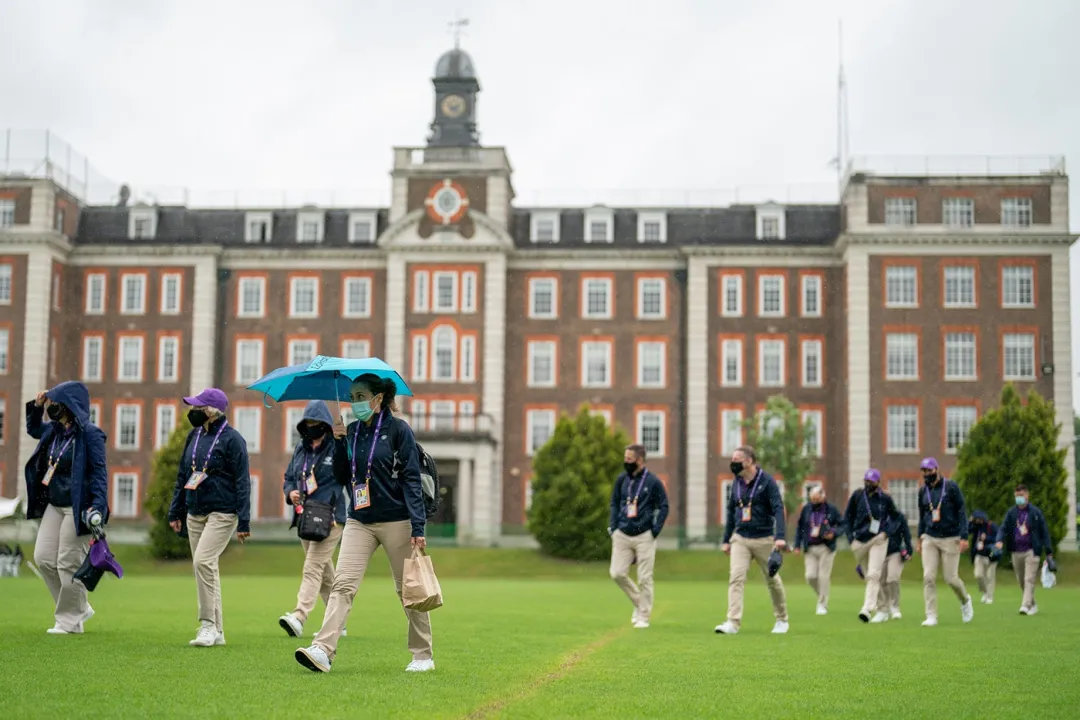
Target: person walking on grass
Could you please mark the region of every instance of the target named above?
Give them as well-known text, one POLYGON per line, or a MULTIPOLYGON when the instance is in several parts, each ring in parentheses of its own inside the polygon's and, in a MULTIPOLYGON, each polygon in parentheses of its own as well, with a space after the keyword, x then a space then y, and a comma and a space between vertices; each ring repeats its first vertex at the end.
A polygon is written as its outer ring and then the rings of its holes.
POLYGON ((775 619, 773 634, 786 634, 789 629, 785 590, 779 572, 780 553, 785 547, 785 518, 783 502, 776 481, 757 464, 755 450, 749 446, 741 446, 734 451, 729 467, 734 476, 727 502, 726 522, 722 547, 723 552, 730 555, 727 620, 714 629, 717 634, 733 635, 738 633, 742 621, 745 582, 752 560, 761 567, 771 598, 775 619))
MULTIPOLYGON (((350 387, 352 411, 357 419, 346 428, 335 425, 334 472, 338 482, 349 490, 351 510, 343 532, 335 577, 322 626, 310 647, 296 649, 295 660, 313 672, 329 672, 356 594, 373 555, 380 545, 385 548, 399 599, 401 591, 404 562, 411 554, 424 551, 426 516, 420 472, 420 459, 412 429, 404 420, 396 417, 396 384, 371 374, 363 374, 350 387)), ((405 609, 409 627, 408 645, 413 658, 406 672, 426 672, 434 669, 430 618, 428 613, 405 609)))
POLYGON ((805 552, 805 578, 817 597, 816 615, 827 615, 831 577, 836 549, 837 537, 845 533, 845 521, 838 508, 827 500, 824 489, 819 486, 811 490, 808 503, 803 506, 798 523, 794 545, 794 553, 805 552))
POLYGON ((1045 552, 1048 560, 1053 557, 1053 547, 1045 517, 1039 508, 1031 504, 1028 488, 1020 483, 1014 490, 1015 506, 1009 509, 997 534, 996 548, 1010 552, 1015 575, 1023 593, 1023 598, 1019 613, 1023 615, 1035 615, 1039 610, 1034 596, 1041 556, 1045 552))
POLYGON ((937 575, 940 567, 945 583, 952 588, 961 605, 961 616, 964 623, 971 622, 974 613, 972 600, 958 574, 960 555, 968 550, 968 532, 965 499, 958 485, 946 479, 941 473, 936 459, 929 457, 922 459, 920 468, 926 484, 919 494, 920 516, 916 551, 922 554, 925 610, 926 618, 922 624, 925 628, 938 625, 937 575))
POLYGON ((881 587, 889 543, 889 529, 892 523, 899 523, 899 513, 890 495, 880 489, 881 475, 877 469, 871 468, 864 475, 864 488, 851 494, 845 515, 848 540, 859 567, 864 567, 865 584, 864 603, 857 617, 864 623, 882 623, 889 619, 888 607, 882 603, 881 587))
POLYGON ((190 407, 187 417, 192 427, 180 457, 178 475, 168 518, 173 531, 188 537, 196 583, 200 626, 195 637, 189 644, 198 647, 225 646, 219 559, 234 533, 242 544, 250 537, 250 482, 247 444, 242 435, 228 424, 226 417, 228 402, 226 394, 218 388, 207 388, 194 397, 183 397, 183 402, 190 407))
POLYGON ((334 454, 335 444, 333 436, 334 419, 326 401, 314 400, 307 404, 302 418, 296 427, 300 438, 284 476, 283 490, 286 504, 294 508, 291 527, 298 526, 304 502, 313 501, 330 505, 333 513, 333 523, 326 538, 320 541, 300 539, 305 557, 295 609, 279 618, 279 625, 289 636, 298 637, 303 634, 304 625, 320 596, 327 605, 335 574, 332 554, 338 545, 346 520, 346 497, 334 474, 334 454))
POLYGON ((608 532, 612 538, 612 554, 610 566, 610 576, 627 595, 634 607, 631 621, 635 629, 648 629, 653 605, 653 572, 656 548, 656 539, 662 530, 669 511, 668 498, 662 481, 647 470, 646 463, 646 448, 640 444, 626 446, 624 454, 624 471, 615 481, 612 492, 608 532), (637 567, 637 584, 629 576, 629 568, 635 562, 637 567))
POLYGON ((39 442, 24 469, 27 496, 27 519, 41 519, 34 550, 34 560, 52 597, 54 609, 54 626, 46 631, 50 635, 81 634, 94 611, 88 603, 86 587, 73 579, 89 551, 89 536, 109 521, 105 433, 89 421, 90 394, 84 384, 77 382, 63 382, 47 391, 40 392, 25 406, 26 432, 39 442))
POLYGON ((890 524, 887 555, 881 583, 881 596, 878 606, 888 612, 890 621, 903 618, 900 608, 900 583, 904 565, 911 559, 913 552, 911 533, 906 515, 898 511, 896 520, 890 524))
POLYGON ((997 568, 1000 552, 996 552, 997 526, 989 520, 988 515, 980 510, 976 510, 969 519, 970 543, 970 555, 974 568, 974 574, 981 593, 981 603, 986 604, 993 604, 997 568))

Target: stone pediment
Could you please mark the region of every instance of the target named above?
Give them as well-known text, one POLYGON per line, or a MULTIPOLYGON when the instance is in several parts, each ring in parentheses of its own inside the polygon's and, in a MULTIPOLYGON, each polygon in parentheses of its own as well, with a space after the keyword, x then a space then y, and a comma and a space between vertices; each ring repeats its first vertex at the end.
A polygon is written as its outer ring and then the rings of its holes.
POLYGON ((480 251, 485 252, 497 251, 506 252, 514 248, 513 240, 506 230, 484 213, 470 209, 460 223, 444 225, 432 222, 427 209, 411 211, 386 229, 379 238, 378 245, 385 250, 437 251, 458 250, 466 252, 480 251))

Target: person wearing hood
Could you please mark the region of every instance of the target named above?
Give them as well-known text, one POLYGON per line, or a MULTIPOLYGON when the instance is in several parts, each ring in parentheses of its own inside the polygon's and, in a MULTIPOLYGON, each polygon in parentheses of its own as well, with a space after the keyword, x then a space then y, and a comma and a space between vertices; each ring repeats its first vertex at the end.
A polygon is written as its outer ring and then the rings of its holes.
POLYGON ((884 607, 884 612, 888 612, 890 621, 903 618, 900 609, 900 583, 904 565, 910 560, 913 554, 912 540, 908 520, 905 514, 898 510, 895 522, 890 523, 888 548, 881 586, 881 595, 878 607, 884 607))
POLYGON ((887 607, 881 603, 881 588, 888 551, 889 539, 888 530, 899 521, 899 512, 891 496, 880 489, 881 475, 877 469, 869 468, 864 475, 864 488, 851 494, 845 515, 848 540, 859 567, 865 566, 865 579, 866 585, 863 605, 858 616, 862 622, 882 623, 889 619, 887 607))
POLYGON ((961 603, 961 617, 965 624, 973 619, 973 602, 958 572, 960 555, 968 550, 968 532, 965 499, 958 485, 943 476, 935 458, 927 456, 919 465, 926 485, 918 495, 920 516, 916 551, 922 554, 925 612, 924 628, 938 625, 938 609, 936 580, 939 567, 945 580, 961 603))
POLYGON ((107 524, 109 513, 105 432, 89 421, 90 394, 84 384, 72 381, 61 383, 51 389, 37 394, 36 398, 26 404, 26 432, 39 442, 24 469, 27 497, 27 519, 41 519, 34 551, 34 559, 53 598, 55 625, 46 632, 56 635, 83 633, 85 623, 95 613, 88 603, 86 586, 72 580, 88 553, 90 534, 107 524))
POLYGON ((207 388, 194 397, 183 397, 183 402, 191 408, 187 416, 192 428, 180 457, 177 479, 168 518, 174 531, 181 534, 186 526, 196 581, 200 626, 195 637, 189 644, 197 647, 224 646, 221 589, 218 561, 234 533, 241 544, 250 537, 250 492, 249 459, 246 441, 240 433, 229 425, 226 418, 228 399, 221 389, 207 388))
MULTIPOLYGON (((997 526, 989 520, 988 515, 983 511, 977 509, 969 520, 970 540, 970 556, 974 566, 974 574, 981 593, 981 601, 984 605, 993 603, 999 557, 995 557, 995 544, 997 536, 997 526)), ((996 555, 1001 556, 999 551, 996 555)))
POLYGON ((1015 487, 1015 506, 1009 509, 997 534, 996 548, 1010 552, 1015 575, 1023 593, 1023 598, 1019 613, 1023 615, 1035 615, 1038 611, 1035 594, 1041 555, 1045 552, 1048 560, 1053 556, 1053 547, 1045 517, 1039 508, 1031 504, 1028 488, 1021 483, 1015 487))
POLYGON ((298 594, 295 609, 279 618, 279 624, 290 637, 302 636, 304 625, 320 596, 327 605, 335 576, 333 554, 340 540, 346 520, 346 496, 334 473, 334 447, 333 428, 336 423, 326 402, 315 399, 307 404, 302 418, 296 427, 301 440, 295 447, 292 459, 285 472, 283 488, 286 504, 294 507, 292 527, 298 526, 305 501, 316 501, 331 506, 333 514, 333 523, 327 537, 322 541, 300 540, 305 554, 301 584, 298 594))
POLYGON ((795 539, 794 553, 805 552, 805 578, 817 597, 816 615, 827 615, 831 575, 836 549, 837 537, 845 533, 845 521, 838 508, 827 500, 824 489, 820 486, 814 488, 810 493, 808 503, 803 506, 798 523, 795 539))

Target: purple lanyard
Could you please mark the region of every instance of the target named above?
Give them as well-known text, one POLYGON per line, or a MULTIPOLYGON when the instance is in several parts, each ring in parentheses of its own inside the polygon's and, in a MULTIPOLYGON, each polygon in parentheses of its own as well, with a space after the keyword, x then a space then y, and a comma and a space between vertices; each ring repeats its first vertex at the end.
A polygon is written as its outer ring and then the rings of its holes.
POLYGON ((816 525, 818 526, 822 525, 825 519, 827 512, 824 508, 820 512, 812 510, 811 521, 812 525, 816 525))
MULTIPOLYGON (((365 478, 365 483, 370 483, 371 477, 373 458, 383 419, 383 412, 380 412, 376 424, 367 459, 367 466, 365 478)), ((360 430, 360 424, 358 424, 352 440, 351 453, 351 461, 352 483, 356 484, 356 445, 360 430)))
MULTIPOLYGON (((201 472, 205 473, 212 453, 223 431, 228 424, 227 421, 223 421, 217 432, 204 460, 203 466, 201 472)), ((196 467, 197 450, 201 436, 204 430, 200 427, 197 432, 192 454, 191 465, 193 473, 196 467)))
POLYGON ((869 502, 868 494, 866 490, 864 490, 864 501, 867 509, 867 513, 871 520, 878 519, 873 517, 871 506, 869 502))
MULTIPOLYGON (((759 468, 755 476, 753 484, 749 491, 748 498, 751 503, 753 498, 754 493, 762 472, 763 471, 759 468)), ((745 482, 740 478, 738 478, 735 485, 736 502, 742 507, 743 503, 741 499, 741 494, 739 488, 741 484, 745 485, 745 482)))
POLYGON ((930 486, 927 484, 925 491, 927 505, 933 509, 940 509, 945 499, 947 481, 942 478, 941 490, 936 508, 934 508, 931 496, 930 486))
POLYGON ((633 499, 631 500, 629 492, 629 488, 632 487, 632 477, 628 486, 627 504, 629 505, 631 502, 636 503, 648 475, 648 471, 644 470, 636 490, 633 494, 633 499))
POLYGON ((55 453, 56 447, 60 438, 56 436, 53 440, 50 450, 50 466, 55 467, 75 438, 73 433, 64 443, 59 452, 60 453, 55 453))
POLYGON ((1021 525, 1026 525, 1028 517, 1028 511, 1024 510, 1024 511, 1018 511, 1017 524, 1018 529, 1021 525))

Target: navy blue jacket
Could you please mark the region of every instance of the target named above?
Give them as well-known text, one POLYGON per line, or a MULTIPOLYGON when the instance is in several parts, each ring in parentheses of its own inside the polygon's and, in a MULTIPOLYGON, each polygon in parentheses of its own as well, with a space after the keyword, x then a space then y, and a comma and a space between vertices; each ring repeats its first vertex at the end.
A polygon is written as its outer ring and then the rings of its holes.
POLYGON ((355 421, 348 426, 346 436, 335 441, 334 470, 339 483, 349 489, 350 497, 348 505, 349 517, 365 524, 393 522, 408 520, 412 523, 412 537, 422 537, 425 531, 426 513, 420 476, 419 456, 412 428, 403 420, 395 417, 388 411, 384 411, 378 439, 373 437, 377 422, 376 416, 367 423, 355 421), (373 441, 375 449, 372 459, 372 478, 369 490, 370 506, 355 511, 352 484, 351 450, 355 439, 356 483, 364 483, 368 457, 373 441))
POLYGON ((909 557, 913 554, 912 538, 907 517, 903 513, 898 511, 896 518, 889 524, 889 540, 887 556, 906 550, 909 557))
MULTIPOLYGON (((1052 553, 1053 546, 1045 518, 1041 511, 1035 506, 1028 504, 1026 508, 1028 512, 1027 520, 1028 530, 1031 536, 1032 548, 1035 555, 1041 556, 1043 552, 1052 553)), ((1003 542, 1005 551, 1012 552, 1017 522, 1020 508, 1013 506, 1007 513, 997 534, 997 542, 1003 542)))
POLYGON ((220 416, 210 426, 209 430, 201 433, 196 428, 190 432, 180 458, 174 495, 168 516, 169 521, 184 520, 188 514, 195 516, 205 516, 215 512, 238 516, 237 532, 250 532, 250 492, 249 459, 246 441, 238 431, 230 425, 224 428, 208 459, 207 455, 225 418, 220 416), (184 490, 192 471, 193 463, 198 471, 205 469, 208 476, 195 490, 184 490), (193 443, 198 435, 199 439, 197 449, 193 443))
MULTIPOLYGON (((71 496, 77 535, 87 535, 91 531, 83 522, 83 512, 92 506, 101 513, 106 523, 109 517, 106 451, 106 434, 89 420, 90 397, 87 388, 80 382, 70 381, 61 383, 46 392, 46 396, 50 401, 65 405, 73 415, 76 428, 72 443, 71 496)), ((41 484, 48 462, 48 455, 53 438, 64 431, 59 423, 43 419, 45 409, 32 401, 25 404, 26 431, 33 438, 40 441, 24 468, 24 476, 27 492, 27 519, 40 519, 48 505, 48 488, 41 484)))
POLYGON ((980 555, 986 557, 990 556, 996 542, 998 529, 996 525, 990 521, 987 514, 982 511, 975 511, 969 521, 970 542, 969 551, 971 561, 974 562, 976 556, 980 555), (983 542, 982 550, 977 549, 979 540, 983 542))
MULTIPOLYGON (((337 479, 334 471, 333 458, 335 447, 332 431, 334 423, 332 414, 326 402, 319 400, 313 400, 306 406, 302 421, 298 422, 298 427, 308 420, 315 420, 325 425, 325 434, 318 450, 312 449, 310 442, 302 439, 295 447, 292 459, 284 474, 283 490, 286 504, 291 505, 290 493, 295 490, 305 493, 305 466, 310 473, 313 469, 318 487, 313 495, 308 495, 307 499, 325 503, 334 507, 334 520, 343 526, 347 516, 347 496, 337 479)), ((295 527, 300 519, 294 509, 291 527, 295 527)))
POLYGON ((772 476, 759 467, 756 487, 753 479, 747 484, 742 478, 737 476, 732 483, 727 503, 726 520, 723 541, 726 545, 735 533, 749 539, 758 539, 766 537, 774 537, 778 540, 785 540, 785 514, 783 501, 776 483, 772 476), (741 510, 737 507, 736 496, 737 490, 743 502, 746 503, 750 488, 754 488, 753 496, 749 500, 751 511, 751 519, 749 523, 743 523, 741 510))
POLYGON ((827 545, 830 551, 835 551, 838 538, 846 533, 846 521, 836 506, 826 501, 822 506, 817 506, 807 503, 803 506, 798 523, 794 544, 795 548, 805 549, 809 547, 811 536, 811 518, 813 513, 821 513, 823 505, 826 513, 821 533, 823 540, 826 532, 830 531, 834 533, 834 537, 830 540, 824 540, 823 544, 827 545))
POLYGON ((845 512, 845 516, 848 541, 868 542, 876 535, 869 531, 872 518, 880 521, 878 533, 888 533, 892 523, 897 523, 900 514, 891 496, 882 490, 869 494, 864 489, 855 491, 851 496, 845 512))
POLYGON ((662 530, 669 512, 668 498, 662 481, 646 469, 646 476, 637 497, 637 517, 627 518, 627 504, 642 481, 641 473, 636 474, 632 479, 624 472, 616 479, 611 496, 609 531, 618 530, 629 536, 636 536, 649 530, 655 538, 662 530))
POLYGON ((920 537, 925 534, 934 538, 968 537, 968 522, 964 496, 956 483, 942 477, 936 487, 932 488, 927 484, 920 488, 918 495, 919 500, 920 518, 918 533, 920 537), (932 523, 932 508, 937 506, 943 492, 945 496, 940 505, 941 519, 939 523, 932 523), (930 503, 927 497, 929 491, 930 503))

